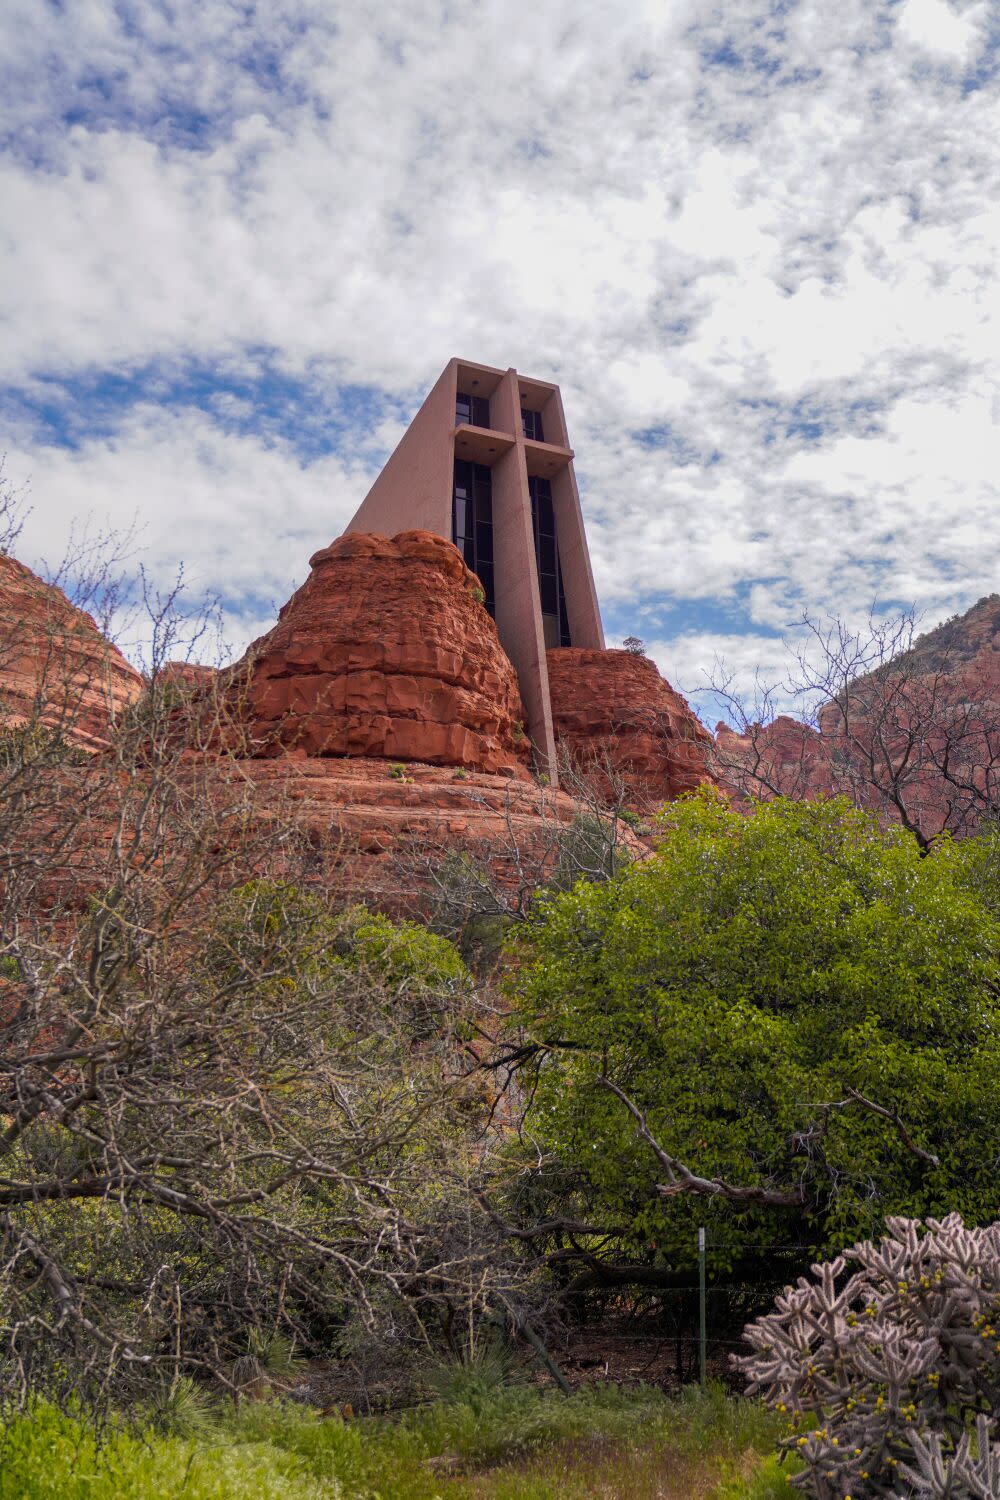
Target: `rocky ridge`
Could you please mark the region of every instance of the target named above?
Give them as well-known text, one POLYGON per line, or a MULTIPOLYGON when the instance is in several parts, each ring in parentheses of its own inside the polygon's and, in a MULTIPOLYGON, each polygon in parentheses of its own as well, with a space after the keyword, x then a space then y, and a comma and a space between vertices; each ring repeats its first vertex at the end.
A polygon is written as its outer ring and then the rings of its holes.
POLYGON ((815 728, 784 715, 743 735, 721 722, 715 732, 717 774, 730 793, 807 798, 846 793, 887 821, 904 820, 928 839, 945 829, 957 834, 973 831, 981 814, 984 794, 996 801, 1000 788, 1000 595, 994 594, 914 640, 911 646, 872 672, 852 679, 848 699, 832 699, 818 709, 815 728), (977 796, 962 792, 962 779, 979 788, 977 796), (871 783, 868 767, 874 768, 874 781, 892 791, 880 793, 871 783), (941 771, 947 763, 956 779, 949 785, 941 771))
POLYGON ((46 583, 21 562, 0 553, 0 732, 18 728, 39 716, 41 723, 78 749, 99 750, 106 744, 109 725, 144 690, 144 679, 101 632, 92 617, 72 604, 62 589, 46 583))
MULTIPOLYGON (((580 800, 532 775, 516 675, 482 603, 478 582, 452 544, 430 532, 407 532, 395 537, 345 536, 313 556, 309 577, 281 610, 278 621, 235 666, 218 673, 195 664, 169 663, 162 675, 177 697, 167 699, 190 760, 192 785, 244 786, 260 818, 294 821, 316 851, 317 866, 343 895, 399 907, 403 884, 456 850, 487 861, 500 881, 519 881, 554 857, 560 833, 581 811, 580 800)), ((559 651, 549 654, 556 728, 581 763, 606 759, 644 809, 707 780, 704 731, 650 661, 623 651, 559 651)), ((6 618, 35 621, 27 636, 50 643, 52 660, 86 665, 105 693, 90 692, 78 721, 89 748, 101 749, 116 711, 143 691, 143 680, 101 636, 93 622, 18 563, 3 572, 6 618)), ((26 713, 47 674, 39 649, 0 662, 0 693, 26 713)))

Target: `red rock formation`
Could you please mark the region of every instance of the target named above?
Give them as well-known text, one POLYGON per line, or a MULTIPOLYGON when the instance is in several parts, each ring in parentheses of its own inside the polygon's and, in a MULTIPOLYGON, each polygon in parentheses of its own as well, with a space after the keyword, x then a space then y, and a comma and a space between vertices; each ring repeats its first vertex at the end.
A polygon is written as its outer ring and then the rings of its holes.
POLYGON ((438 870, 447 854, 468 853, 492 868, 499 881, 521 882, 552 864, 560 832, 579 813, 579 805, 561 791, 539 786, 533 781, 410 762, 400 777, 385 760, 353 757, 283 758, 222 762, 218 774, 248 780, 261 816, 272 813, 305 829, 316 852, 317 872, 341 900, 361 900, 400 913, 418 906, 432 866, 438 870))
POLYGON ((92 617, 72 605, 61 589, 43 582, 26 565, 0 554, 0 730, 22 725, 39 713, 43 723, 60 733, 69 744, 92 750, 104 745, 110 720, 143 692, 143 678, 99 631, 92 617))
POLYGON ((716 726, 713 768, 727 790, 743 796, 764 797, 778 793, 795 799, 834 795, 837 790, 830 770, 830 746, 811 726, 786 716, 780 716, 766 726, 754 726, 750 734, 739 734, 721 720, 716 726))
MULTIPOLYGON (((627 651, 559 648, 546 653, 555 732, 583 770, 605 756, 640 805, 669 800, 713 780, 707 765, 711 739, 684 699, 665 681, 650 658, 627 651)), ((606 792, 606 779, 597 774, 606 792)))
POLYGON ((196 690, 211 684, 217 677, 216 668, 189 661, 173 661, 165 664, 161 672, 161 679, 184 689, 196 690))
POLYGON ((453 544, 430 532, 412 531, 390 538, 351 533, 313 556, 309 578, 280 612, 278 625, 252 647, 232 678, 245 694, 252 755, 347 756, 380 757, 527 776, 528 745, 522 729, 523 713, 515 671, 501 648, 494 623, 480 602, 480 586, 453 544))

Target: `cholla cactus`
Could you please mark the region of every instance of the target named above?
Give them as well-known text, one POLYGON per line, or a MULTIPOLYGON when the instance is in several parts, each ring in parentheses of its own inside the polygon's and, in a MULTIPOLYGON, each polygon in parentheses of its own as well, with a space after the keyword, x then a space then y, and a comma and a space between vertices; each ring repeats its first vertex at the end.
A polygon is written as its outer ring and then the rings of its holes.
POLYGON ((734 1361, 749 1379, 749 1390, 789 1417, 790 1433, 782 1446, 799 1454, 806 1466, 791 1482, 817 1500, 857 1500, 875 1496, 966 1497, 971 1500, 1000 1500, 1000 1459, 989 1447, 1000 1405, 1000 1224, 968 1230, 957 1213, 942 1220, 927 1219, 924 1234, 919 1220, 888 1219, 888 1235, 877 1245, 866 1241, 826 1264, 812 1266, 813 1280, 804 1277, 780 1294, 774 1311, 748 1326, 744 1335, 755 1351, 734 1361), (969 1446, 970 1422, 980 1415, 977 1444, 969 1446))
POLYGON ((912 1486, 906 1493, 898 1492, 894 1500, 905 1500, 914 1495, 934 1500, 947 1500, 951 1497, 970 1497, 974 1500, 995 1500, 1000 1494, 1000 1449, 994 1447, 990 1420, 981 1413, 976 1419, 975 1456, 968 1433, 961 1438, 953 1455, 946 1458, 940 1434, 932 1434, 925 1440, 917 1434, 910 1435, 916 1461, 915 1465, 900 1464, 900 1473, 912 1486))

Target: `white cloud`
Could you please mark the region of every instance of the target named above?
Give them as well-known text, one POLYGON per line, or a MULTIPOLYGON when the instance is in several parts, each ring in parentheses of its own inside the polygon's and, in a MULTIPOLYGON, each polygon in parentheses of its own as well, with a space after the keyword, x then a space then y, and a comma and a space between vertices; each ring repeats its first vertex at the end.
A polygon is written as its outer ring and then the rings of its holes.
POLYGON ((905 39, 930 52, 964 61, 978 41, 979 31, 986 9, 985 2, 969 6, 961 15, 944 0, 907 0, 900 12, 898 30, 905 39))
MULTIPOLYGON (((343 432, 336 457, 305 460, 262 410, 254 436, 253 371, 306 375, 319 400, 361 381, 413 404, 452 353, 560 379, 581 476, 599 590, 611 607, 668 599, 745 611, 740 662, 810 609, 862 615, 876 593, 947 614, 997 585, 996 415, 1000 405, 1000 98, 995 80, 960 88, 985 33, 985 4, 956 9, 938 0, 801 1, 781 16, 763 0, 615 7, 610 0, 553 0, 521 28, 500 0, 454 9, 426 0, 363 9, 319 0, 145 4, 130 17, 106 0, 61 11, 38 0, 12 0, 0 10, 0 52, 11 141, 0 163, 5 228, 0 237, 0 377, 38 396, 43 375, 71 383, 79 448, 48 447, 18 416, 8 467, 27 474, 45 527, 29 533, 32 548, 51 547, 75 510, 143 520, 152 560, 165 577, 177 557, 235 600, 234 634, 260 620, 260 599, 280 599, 365 493, 378 449, 391 446, 400 422, 383 412, 374 432, 343 432), (162 406, 142 405, 88 433, 85 375, 153 366, 173 373, 191 363, 249 377, 239 392, 208 393, 199 412, 164 379, 162 406), (666 446, 646 447, 633 434, 661 428, 666 446)), ((690 630, 677 650, 678 676, 718 644, 711 630, 690 630)))
POLYGON ((93 438, 76 450, 48 447, 32 454, 14 449, 7 455, 10 473, 33 471, 29 499, 33 507, 22 536, 21 555, 56 566, 74 520, 125 535, 135 526, 134 564, 142 563, 156 586, 168 587, 182 564, 190 598, 222 593, 231 645, 237 653, 273 621, 277 610, 308 573, 308 557, 339 534, 371 480, 371 471, 330 456, 304 465, 287 446, 224 434, 206 414, 192 409, 166 412, 148 405, 137 409, 112 439, 93 438))

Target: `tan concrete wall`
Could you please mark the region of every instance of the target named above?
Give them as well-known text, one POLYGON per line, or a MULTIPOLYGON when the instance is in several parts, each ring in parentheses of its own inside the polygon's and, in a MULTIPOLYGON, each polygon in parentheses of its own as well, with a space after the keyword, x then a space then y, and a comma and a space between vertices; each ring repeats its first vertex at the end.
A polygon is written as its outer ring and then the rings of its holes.
MULTIPOLYGON (((574 469, 572 461, 553 476, 552 485, 558 546, 571 642, 574 647, 604 650, 605 642, 599 606, 592 571, 574 469)), ((565 440, 566 429, 560 394, 557 390, 547 407, 556 406, 561 431, 565 440)))
POLYGON ((455 426, 456 375, 458 362, 452 359, 442 373, 346 529, 350 532, 372 532, 392 536, 403 530, 425 529, 452 539, 453 454, 452 436, 455 426))
POLYGON ((495 464, 492 471, 495 599, 496 622, 501 644, 515 667, 528 720, 526 727, 540 766, 555 784, 557 779, 554 738, 526 468, 516 372, 510 369, 492 397, 491 416, 499 429, 516 433, 516 445, 495 464))
MULTIPOLYGON (((527 719, 526 727, 541 767, 556 781, 554 737, 521 417, 520 382, 513 368, 505 373, 453 359, 446 367, 346 529, 392 536, 403 530, 428 529, 451 540, 455 415, 459 368, 482 377, 483 391, 489 394, 492 427, 515 436, 515 444, 492 465, 496 623, 501 643, 516 669, 527 719)), ((572 644, 585 649, 604 649, 604 639, 572 461, 551 475, 558 543, 572 644)), ((531 400, 540 401, 546 442, 568 448, 566 423, 558 388, 543 398, 536 385, 531 400)), ((469 453, 478 462, 485 456, 469 453)))
POLYGON ((553 391, 541 409, 542 424, 545 442, 563 447, 569 447, 564 414, 558 391, 553 391))

